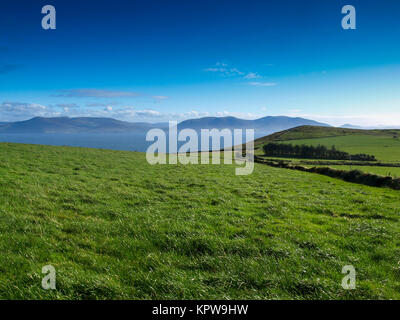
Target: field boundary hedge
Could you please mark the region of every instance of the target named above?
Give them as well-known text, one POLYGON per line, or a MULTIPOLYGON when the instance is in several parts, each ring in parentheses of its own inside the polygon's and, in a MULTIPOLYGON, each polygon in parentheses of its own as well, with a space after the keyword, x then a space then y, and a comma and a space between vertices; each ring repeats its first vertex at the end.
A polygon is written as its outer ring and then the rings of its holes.
POLYGON ((351 182, 370 186, 379 187, 388 187, 396 190, 400 190, 400 178, 395 178, 388 176, 382 176, 368 173, 364 173, 359 170, 341 170, 328 167, 313 167, 309 168, 299 165, 292 165, 286 162, 279 160, 275 161, 269 160, 264 159, 258 156, 254 155, 254 162, 268 165, 273 167, 284 168, 288 169, 320 174, 335 178, 338 178, 348 182, 351 182))
MULTIPOLYGON (((363 166, 372 166, 381 167, 400 168, 400 164, 398 163, 371 162, 351 161, 337 161, 333 160, 329 161, 323 160, 297 160, 296 158, 296 163, 300 164, 311 165, 325 165, 330 166, 330 165, 363 166)), ((264 155, 261 159, 272 161, 282 161, 287 163, 291 163, 295 162, 293 160, 285 159, 275 159, 280 157, 272 158, 266 158, 264 155)))

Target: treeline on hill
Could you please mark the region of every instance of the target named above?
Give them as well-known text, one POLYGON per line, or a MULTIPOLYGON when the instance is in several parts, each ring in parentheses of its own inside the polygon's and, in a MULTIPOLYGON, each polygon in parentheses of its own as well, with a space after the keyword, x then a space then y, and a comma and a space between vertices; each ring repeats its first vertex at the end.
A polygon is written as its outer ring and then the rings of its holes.
POLYGON ((318 159, 341 160, 347 160, 370 161, 377 161, 374 155, 360 154, 350 155, 349 153, 342 151, 336 150, 335 146, 332 146, 330 150, 326 146, 320 145, 316 146, 302 145, 296 145, 280 143, 268 143, 263 146, 264 153, 268 156, 282 157, 295 158, 318 159))

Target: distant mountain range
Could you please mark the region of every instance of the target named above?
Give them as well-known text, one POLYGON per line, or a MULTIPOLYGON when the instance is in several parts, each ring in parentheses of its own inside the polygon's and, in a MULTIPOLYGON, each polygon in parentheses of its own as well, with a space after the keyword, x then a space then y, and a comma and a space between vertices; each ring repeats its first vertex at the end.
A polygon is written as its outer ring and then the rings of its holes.
POLYGON ((255 129, 255 135, 258 136, 265 135, 303 125, 322 126, 330 126, 327 124, 315 121, 298 117, 276 116, 268 116, 253 120, 246 120, 233 117, 205 117, 203 118, 186 120, 178 124, 178 129, 191 128, 197 131, 201 129, 214 129, 212 128, 222 129, 226 128, 231 129, 255 129))
POLYGON ((104 133, 143 132, 152 128, 167 127, 169 123, 156 123, 154 124, 142 122, 132 123, 109 118, 81 117, 72 118, 66 117, 58 117, 52 118, 36 117, 29 120, 0 124, 0 133, 104 133))
POLYGON ((341 126, 340 127, 340 128, 355 129, 363 129, 363 127, 355 125, 349 124, 345 124, 341 126))
POLYGON ((345 124, 341 126, 340 127, 340 128, 357 129, 367 130, 371 130, 378 129, 378 130, 383 129, 381 130, 390 129, 396 129, 400 128, 400 126, 398 125, 394 125, 390 126, 384 125, 366 126, 361 126, 349 124, 345 124))
MULTIPOLYGON (((168 129, 168 123, 154 123, 138 122, 134 123, 108 118, 80 117, 73 118, 65 117, 48 118, 40 117, 36 117, 29 120, 6 123, 0 123, 0 133, 130 133, 142 133, 154 128, 168 129)), ((215 128, 220 130, 225 128, 232 129, 255 129, 257 136, 265 135, 303 125, 324 126, 330 126, 316 121, 296 117, 296 118, 281 116, 268 116, 254 120, 246 120, 233 117, 207 117, 203 118, 186 120, 178 124, 178 130, 189 128, 199 131, 202 129, 211 129, 215 128)))

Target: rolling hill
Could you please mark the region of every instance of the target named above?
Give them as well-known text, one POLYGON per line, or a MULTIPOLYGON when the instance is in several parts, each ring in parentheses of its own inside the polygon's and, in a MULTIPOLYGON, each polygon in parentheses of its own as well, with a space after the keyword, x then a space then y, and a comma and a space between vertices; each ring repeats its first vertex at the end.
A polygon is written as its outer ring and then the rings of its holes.
POLYGON ((329 147, 333 145, 338 149, 353 154, 363 153, 375 155, 379 161, 394 162, 400 162, 400 130, 396 129, 368 130, 328 127, 308 126, 302 126, 278 132, 255 140, 255 146, 260 153, 263 144, 270 142, 277 142, 288 143, 300 145, 304 144, 316 146, 320 144, 329 147))
POLYGON ((300 126, 286 130, 280 131, 270 135, 260 138, 255 141, 256 144, 259 143, 275 141, 282 141, 304 139, 310 139, 332 137, 342 136, 357 135, 389 136, 400 136, 400 129, 377 129, 369 130, 350 128, 327 127, 317 126, 306 126, 300 126))

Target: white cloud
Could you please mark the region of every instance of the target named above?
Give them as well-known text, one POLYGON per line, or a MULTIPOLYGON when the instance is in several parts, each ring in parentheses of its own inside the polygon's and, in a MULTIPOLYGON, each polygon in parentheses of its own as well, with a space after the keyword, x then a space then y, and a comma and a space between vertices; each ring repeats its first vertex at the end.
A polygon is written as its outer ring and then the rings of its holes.
MULTIPOLYGON (((228 77, 240 76, 243 79, 249 80, 262 78, 262 76, 255 72, 246 72, 248 73, 243 72, 237 68, 232 67, 228 67, 228 65, 224 63, 217 62, 214 67, 207 68, 203 71, 217 73, 223 76, 228 77)), ((275 86, 277 84, 273 82, 258 82, 252 81, 254 82, 248 82, 249 85, 263 87, 271 86, 275 86)))
POLYGON ((201 112, 193 110, 185 113, 180 114, 178 113, 175 115, 179 118, 187 119, 194 118, 206 117, 210 115, 210 113, 208 112, 201 112))
POLYGON ((215 115, 217 117, 227 117, 229 116, 244 119, 256 119, 262 117, 258 114, 250 113, 251 112, 246 113, 240 112, 235 112, 223 111, 221 112, 216 112, 215 115))
POLYGON ((127 91, 106 90, 102 89, 73 89, 69 90, 61 90, 56 94, 52 96, 59 97, 75 97, 82 98, 80 97, 102 98, 107 98, 130 97, 135 97, 139 95, 137 92, 127 91))
POLYGON ((152 96, 153 100, 154 98, 154 103, 160 103, 162 101, 169 99, 169 97, 168 96, 156 95, 157 96, 152 96))
POLYGON ((228 67, 228 65, 224 63, 219 62, 218 61, 214 67, 212 67, 204 69, 204 71, 209 72, 213 72, 218 73, 224 76, 233 76, 244 75, 244 73, 238 69, 233 67, 228 67))
POLYGON ((56 104, 55 106, 62 109, 68 109, 79 108, 79 105, 78 105, 74 103, 70 104, 56 104))
POLYGON ((249 82, 248 84, 252 86, 261 87, 267 87, 276 86, 277 84, 273 82, 249 82))
POLYGON ((349 124, 367 127, 387 127, 400 128, 400 113, 394 114, 380 114, 358 115, 332 115, 324 114, 326 115, 316 114, 309 114, 297 112, 291 112, 286 115, 291 116, 301 117, 314 120, 321 122, 327 123, 334 126, 340 126, 344 124, 349 124))
POLYGON ((134 112, 136 116, 153 117, 160 117, 162 114, 160 112, 153 110, 138 110, 134 112))
POLYGON ((236 68, 230 68, 228 72, 229 74, 236 75, 236 74, 239 75, 243 75, 244 73, 240 71, 236 68))
POLYGON ((161 112, 157 110, 149 109, 138 109, 133 106, 127 106, 119 107, 108 105, 102 106, 98 108, 90 107, 86 108, 80 107, 75 104, 68 104, 44 105, 33 103, 5 102, 0 105, 0 118, 3 121, 17 121, 26 120, 37 116, 46 117, 58 117, 62 116, 77 117, 108 117, 126 121, 135 122, 145 121, 148 122, 157 122, 173 120, 180 121, 193 118, 198 118, 210 116, 222 117, 231 116, 247 119, 252 119, 260 117, 258 114, 225 111, 212 113, 208 112, 193 110, 185 112, 161 112))
POLYGON ((261 78, 261 76, 256 73, 252 72, 249 73, 245 76, 243 77, 246 79, 252 79, 261 78))
POLYGON ((168 99, 168 96, 154 96, 151 98, 158 100, 164 100, 168 99))
POLYGON ((119 105, 120 103, 115 101, 114 102, 110 102, 104 103, 95 102, 87 103, 86 106, 91 107, 105 107, 115 105, 119 105))
POLYGON ((0 118, 4 121, 16 121, 25 120, 36 116, 49 117, 59 116, 60 112, 53 107, 49 107, 39 104, 35 103, 13 102, 3 102, 0 106, 0 118))

